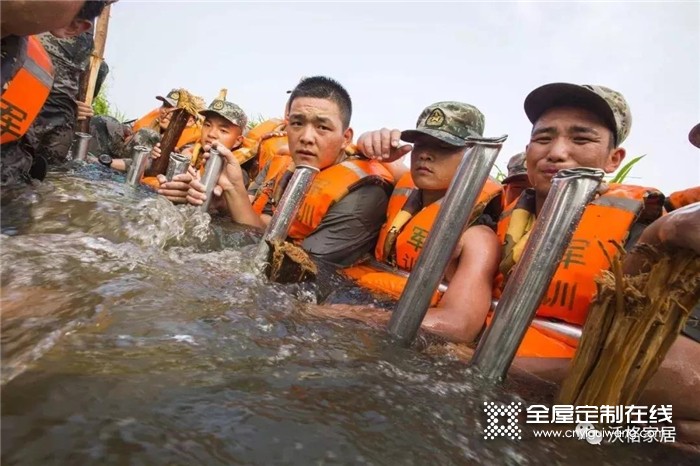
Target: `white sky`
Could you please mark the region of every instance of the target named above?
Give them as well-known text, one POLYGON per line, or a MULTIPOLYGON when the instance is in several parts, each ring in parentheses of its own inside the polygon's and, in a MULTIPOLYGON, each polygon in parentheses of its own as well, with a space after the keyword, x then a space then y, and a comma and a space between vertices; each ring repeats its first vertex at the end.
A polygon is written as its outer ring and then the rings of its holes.
POLYGON ((242 106, 249 116, 280 117, 287 94, 302 76, 327 75, 339 80, 349 91, 354 105, 352 124, 356 134, 383 127, 412 128, 422 108, 439 100, 457 100, 477 105, 486 116, 486 136, 510 134, 497 163, 502 169, 511 155, 525 148, 531 127, 523 111, 524 97, 541 84, 559 81, 605 85, 623 92, 633 112, 632 132, 624 145, 630 156, 649 154, 633 170, 629 182, 657 187, 667 193, 700 183, 700 151, 688 143, 688 132, 700 119, 700 2, 533 3, 468 3, 254 2, 149 2, 122 0, 113 6, 105 57, 111 69, 107 98, 130 119, 139 117, 159 104, 154 97, 181 86, 211 101, 222 87, 229 89, 228 98, 242 106))

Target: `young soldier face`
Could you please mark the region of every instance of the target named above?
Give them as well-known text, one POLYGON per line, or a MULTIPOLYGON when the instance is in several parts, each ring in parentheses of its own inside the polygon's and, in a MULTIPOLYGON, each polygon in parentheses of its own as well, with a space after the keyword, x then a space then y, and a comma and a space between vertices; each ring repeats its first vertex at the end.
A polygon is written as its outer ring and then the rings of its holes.
POLYGON ((159 109, 159 124, 161 129, 163 130, 167 129, 171 119, 172 113, 176 108, 164 102, 159 109))
POLYGON ((289 112, 288 123, 286 128, 288 137, 289 149, 295 164, 306 164, 320 169, 324 169, 333 165, 339 161, 344 150, 352 139, 352 128, 343 129, 340 109, 335 102, 326 99, 306 97, 298 97, 292 101, 289 112))
POLYGON ((421 135, 416 138, 411 155, 411 173, 413 181, 419 189, 430 190, 447 190, 467 148, 453 146, 427 135, 421 135))
POLYGON ((242 137, 242 132, 241 128, 222 117, 212 114, 208 114, 205 119, 202 128, 202 135, 201 140, 204 145, 210 144, 216 141, 231 149, 239 145, 242 137))
POLYGON ((526 149, 526 159, 528 176, 538 195, 546 196, 551 185, 551 180, 558 170, 581 167, 598 168, 610 173, 617 169, 625 155, 624 149, 612 147, 611 139, 613 135, 609 128, 593 113, 585 109, 568 107, 548 109, 536 122, 531 133, 531 139, 526 149))

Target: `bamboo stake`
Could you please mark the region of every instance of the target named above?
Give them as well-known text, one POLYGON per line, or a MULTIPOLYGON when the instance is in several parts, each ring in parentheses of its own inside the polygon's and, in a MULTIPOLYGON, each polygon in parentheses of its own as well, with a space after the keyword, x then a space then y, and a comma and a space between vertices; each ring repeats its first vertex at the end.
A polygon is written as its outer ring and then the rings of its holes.
MULTIPOLYGON (((109 4, 104 7, 102 12, 96 21, 94 37, 94 47, 90 59, 89 65, 87 71, 87 78, 81 84, 81 91, 80 100, 84 101, 87 105, 92 105, 99 70, 103 60, 108 30, 109 20, 111 5, 109 4), (84 94, 82 94, 83 89, 84 84, 84 94)), ((88 132, 90 119, 87 118, 79 123, 81 132, 88 132)))

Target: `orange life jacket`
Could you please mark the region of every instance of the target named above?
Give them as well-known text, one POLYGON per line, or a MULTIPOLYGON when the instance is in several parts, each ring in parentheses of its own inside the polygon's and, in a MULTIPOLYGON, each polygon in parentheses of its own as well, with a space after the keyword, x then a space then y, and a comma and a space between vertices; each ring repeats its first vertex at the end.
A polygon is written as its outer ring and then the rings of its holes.
POLYGON ((689 188, 681 191, 675 192, 666 198, 666 205, 668 212, 700 201, 700 185, 695 187, 689 188))
MULTIPOLYGON (((623 246, 627 240, 630 230, 641 214, 645 212, 645 221, 649 221, 648 211, 656 211, 654 204, 664 196, 656 190, 638 186, 611 184, 607 192, 588 205, 564 255, 551 281, 548 289, 537 311, 537 316, 554 318, 578 325, 583 325, 589 306, 596 291, 595 278, 604 270, 609 269, 609 262, 606 256, 613 257, 618 251, 613 241, 623 246)), ((513 208, 503 213, 498 225, 498 236, 503 244, 513 208)), ((503 276, 499 274, 496 281, 495 295, 499 296, 504 282, 503 276)))
MULTIPOLYGON (((407 282, 408 274, 414 267, 428 234, 431 230, 440 208, 443 199, 426 206, 405 223, 393 242, 388 236, 393 221, 405 205, 412 193, 418 191, 409 172, 397 183, 388 204, 387 219, 380 232, 375 251, 375 258, 380 264, 360 264, 343 270, 344 274, 355 281, 361 286, 375 292, 387 295, 395 299, 399 298, 407 282), (392 267, 399 267, 394 271, 385 269, 392 267), (380 268, 381 264, 388 264, 380 268)), ((468 220, 470 224, 480 216, 488 204, 502 194, 502 185, 489 177, 468 220)), ((431 305, 436 305, 444 292, 437 290, 432 299, 431 305)))
MULTIPOLYGON (((380 231, 375 253, 376 259, 382 262, 391 264, 407 271, 411 271, 417 260, 428 234, 431 229, 439 211, 443 198, 425 207, 411 218, 401 229, 392 245, 388 243, 391 224, 407 202, 411 194, 418 191, 412 179, 411 174, 407 173, 398 181, 389 201, 387 213, 387 220, 380 231)), ((469 225, 479 217, 489 203, 503 192, 502 185, 489 177, 485 184, 470 215, 469 225)))
POLYGON ((0 101, 0 143, 5 143, 17 140, 24 135, 42 108, 52 88, 54 71, 50 58, 40 42, 34 35, 26 39, 26 53, 19 57, 21 64, 14 76, 8 81, 2 90, 0 101))
MULTIPOLYGON (((201 138, 201 126, 196 122, 191 126, 186 126, 177 142, 176 147, 179 148, 186 145, 198 142, 201 138)), ((135 132, 143 128, 150 128, 160 132, 160 127, 155 124, 159 116, 159 108, 156 108, 145 115, 135 122, 132 127, 133 131, 135 132)))
MULTIPOLYGON (((290 228, 288 238, 299 244, 317 228, 331 207, 352 191, 366 184, 379 184, 387 188, 394 182, 389 173, 379 162, 355 158, 346 160, 323 170, 316 176, 290 228)), ((261 213, 268 202, 274 204, 279 200, 273 194, 277 188, 283 186, 283 181, 289 181, 285 173, 292 173, 286 168, 291 168, 291 156, 287 167, 276 176, 273 184, 268 183, 259 189, 253 204, 254 211, 261 213)))

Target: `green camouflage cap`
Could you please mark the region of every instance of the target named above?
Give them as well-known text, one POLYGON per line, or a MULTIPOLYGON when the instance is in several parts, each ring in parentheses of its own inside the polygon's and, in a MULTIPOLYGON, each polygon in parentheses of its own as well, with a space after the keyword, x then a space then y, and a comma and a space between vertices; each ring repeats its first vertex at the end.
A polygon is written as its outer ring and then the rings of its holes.
POLYGON ((520 176, 527 176, 526 160, 526 156, 525 152, 520 152, 510 158, 507 167, 507 177, 503 179, 502 183, 505 184, 520 176))
POLYGON ((199 112, 202 115, 206 117, 209 114, 215 114, 227 120, 245 130, 247 125, 248 119, 244 111, 237 105, 228 101, 220 99, 215 99, 209 106, 208 108, 199 112))
POLYGON ((533 124, 541 117, 543 113, 551 108, 568 106, 584 108, 598 115, 612 131, 615 137, 615 146, 620 145, 628 136, 632 122, 632 117, 630 109, 622 94, 612 89, 597 85, 579 85, 567 83, 552 83, 540 87, 534 90, 526 97, 524 105, 527 116, 533 124))
POLYGON ((173 107, 177 106, 180 96, 179 89, 172 89, 165 97, 161 96, 157 96, 156 99, 168 104, 173 107))
POLYGON ((467 138, 482 137, 485 123, 485 118, 478 108, 468 104, 452 101, 446 101, 433 104, 424 109, 418 119, 415 130, 406 130, 401 133, 401 139, 408 142, 414 142, 417 136, 424 134, 434 137, 448 144, 462 148, 468 144, 467 138))
POLYGON ((700 122, 699 124, 695 125, 691 130, 688 137, 690 142, 695 146, 699 148, 700 148, 700 122))

